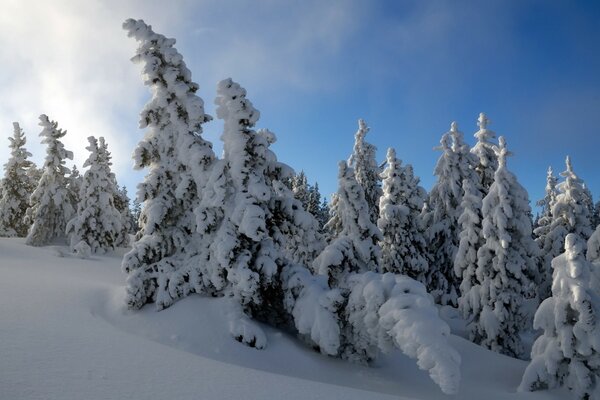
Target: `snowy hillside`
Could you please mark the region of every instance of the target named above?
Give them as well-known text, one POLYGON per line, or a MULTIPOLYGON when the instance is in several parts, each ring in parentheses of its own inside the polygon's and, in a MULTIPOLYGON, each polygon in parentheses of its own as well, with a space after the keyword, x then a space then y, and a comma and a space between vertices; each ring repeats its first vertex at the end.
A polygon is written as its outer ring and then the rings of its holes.
POLYGON ((506 399, 563 399, 569 396, 562 390, 521 393, 516 392, 527 363, 497 354, 454 335, 450 341, 462 356, 460 393, 453 396, 444 395, 424 371, 419 370, 413 361, 398 352, 383 356, 371 369, 318 354, 287 334, 265 326, 269 344, 263 351, 250 348, 233 341, 228 331, 224 301, 192 295, 157 313, 154 306, 147 306, 137 313, 125 309, 125 276, 120 269, 122 251, 105 256, 97 256, 84 260, 70 256, 66 247, 27 247, 22 239, 2 239, 0 243, 0 394, 0 399, 189 399, 440 399, 485 400, 506 399))

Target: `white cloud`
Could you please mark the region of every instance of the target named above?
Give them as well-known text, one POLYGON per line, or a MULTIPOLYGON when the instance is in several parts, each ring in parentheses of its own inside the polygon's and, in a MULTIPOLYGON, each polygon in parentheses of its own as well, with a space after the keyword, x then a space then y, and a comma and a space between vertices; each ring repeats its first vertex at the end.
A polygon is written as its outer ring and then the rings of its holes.
POLYGON ((0 161, 7 158, 6 137, 12 134, 12 121, 19 121, 26 132, 29 142, 28 146, 38 164, 42 162, 44 151, 38 140, 38 116, 44 113, 69 132, 64 140, 67 148, 74 151, 76 164, 80 167, 87 156, 85 149, 87 135, 105 136, 113 155, 114 167, 119 177, 131 174, 130 155, 141 134, 137 127, 137 114, 149 95, 140 78, 138 70, 129 60, 137 44, 121 30, 121 23, 128 17, 143 18, 159 32, 178 39, 178 47, 188 62, 195 78, 201 83, 201 93, 210 108, 216 80, 231 76, 251 87, 260 87, 264 94, 281 85, 314 90, 328 84, 310 74, 311 62, 317 57, 333 56, 341 44, 352 31, 352 9, 339 2, 286 5, 278 2, 188 2, 71 0, 45 1, 1 0, 0 27, 1 96, 0 101, 0 161))

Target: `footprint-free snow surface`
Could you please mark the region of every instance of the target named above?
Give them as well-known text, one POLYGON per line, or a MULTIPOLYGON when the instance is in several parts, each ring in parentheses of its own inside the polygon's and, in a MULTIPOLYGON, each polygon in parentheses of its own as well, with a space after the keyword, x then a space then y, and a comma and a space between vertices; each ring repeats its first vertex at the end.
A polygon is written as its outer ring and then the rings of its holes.
POLYGON ((527 363, 496 354, 454 335, 450 340, 462 356, 462 378, 460 392, 454 396, 445 396, 423 371, 419 370, 414 361, 397 352, 385 355, 372 367, 359 366, 318 354, 288 334, 266 327, 268 344, 265 350, 252 349, 234 341, 228 333, 224 301, 194 295, 159 313, 152 305, 135 312, 126 310, 123 305, 125 275, 120 270, 120 260, 124 251, 84 260, 71 257, 64 247, 28 247, 19 239, 0 239, 0 400, 59 399, 120 399, 245 399, 458 399, 465 400, 526 399, 564 399, 570 396, 565 390, 518 394, 516 390, 527 363))

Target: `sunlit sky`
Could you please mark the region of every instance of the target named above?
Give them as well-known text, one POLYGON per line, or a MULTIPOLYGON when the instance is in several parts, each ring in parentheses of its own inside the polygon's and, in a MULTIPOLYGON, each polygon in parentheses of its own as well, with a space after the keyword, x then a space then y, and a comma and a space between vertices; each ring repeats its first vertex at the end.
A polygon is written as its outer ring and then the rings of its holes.
MULTIPOLYGON (((378 160, 383 161, 387 147, 394 147, 405 162, 412 163, 427 190, 434 184, 433 170, 439 154, 433 149, 455 119, 471 145, 479 112, 486 112, 492 122, 489 128, 504 136, 514 155, 508 162, 534 201, 543 196, 547 166, 563 172, 565 155, 571 155, 576 173, 585 180, 597 199, 600 194, 599 155, 600 139, 600 1, 313 1, 130 1, 60 0, 52 1, 0 0, 0 163, 6 163, 13 120, 20 122, 28 137, 28 148, 40 165, 46 152, 39 142, 38 116, 43 112, 69 132, 64 141, 79 169, 87 157, 87 136, 105 136, 113 155, 116 178, 132 192, 144 174, 132 170, 131 152, 144 133, 138 129, 138 113, 151 95, 142 83, 138 67, 129 61, 137 45, 120 27, 125 18, 141 18, 168 37, 174 37, 210 114, 214 115, 215 86, 220 79, 231 77, 247 89, 249 98, 262 113, 258 126, 269 128, 279 136, 274 148, 280 160, 306 172, 311 182, 317 181, 326 196, 336 189, 337 162, 351 153, 358 118, 364 118, 372 129, 367 138, 378 147, 378 160)), ((205 124, 205 135, 220 152, 221 120, 205 124)))

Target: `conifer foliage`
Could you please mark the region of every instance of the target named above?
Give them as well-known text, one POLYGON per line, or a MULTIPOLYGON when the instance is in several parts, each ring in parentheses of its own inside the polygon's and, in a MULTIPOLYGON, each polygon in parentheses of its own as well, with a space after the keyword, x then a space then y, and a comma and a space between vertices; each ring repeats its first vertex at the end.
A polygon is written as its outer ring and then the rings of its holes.
POLYGON ((486 194, 494 180, 494 176, 498 163, 497 157, 493 149, 494 144, 492 140, 496 137, 495 133, 487 128, 490 121, 484 113, 480 113, 477 123, 479 127, 479 129, 474 135, 477 140, 477 142, 470 151, 477 156, 478 162, 475 167, 475 168, 480 178, 481 187, 486 194))
POLYGON ((536 232, 538 236, 538 243, 541 249, 540 274, 542 283, 540 287, 540 296, 542 300, 550 295, 550 279, 552 275, 551 264, 552 259, 559 255, 564 247, 564 240, 569 233, 574 233, 585 240, 589 238, 593 232, 592 225, 592 216, 586 203, 589 198, 583 180, 576 175, 573 169, 570 157, 566 157, 566 169, 561 175, 565 179, 556 186, 558 193, 553 201, 552 185, 556 182, 550 176, 548 183, 548 206, 551 206, 551 222, 543 221, 544 225, 540 226, 536 232))
POLYGON ((598 288, 590 285, 591 265, 585 258, 585 243, 577 234, 569 233, 565 240, 565 252, 552 261, 553 273, 552 295, 539 306, 534 319, 534 329, 543 329, 543 333, 534 343, 531 355, 532 360, 525 372, 519 390, 530 391, 567 386, 577 399, 588 400, 600 398, 600 329, 598 323, 598 318, 600 311, 600 300, 598 288))
POLYGON ((504 138, 500 136, 498 145, 495 149, 499 163, 492 186, 483 201, 482 213, 484 217, 482 226, 485 243, 477 252, 478 264, 476 274, 479 284, 480 299, 473 299, 471 306, 476 313, 470 326, 471 339, 495 351, 514 357, 523 357, 523 349, 520 334, 529 323, 529 317, 523 307, 524 299, 532 296, 537 268, 536 262, 537 248, 532 237, 532 227, 528 214, 530 210, 527 192, 518 182, 516 178, 506 167, 506 159, 511 153, 507 150, 504 138))
POLYGON ((46 115, 41 115, 40 120, 42 143, 47 145, 45 162, 43 168, 43 172, 36 188, 30 197, 30 207, 27 211, 27 218, 32 224, 26 239, 26 244, 34 246, 42 246, 57 240, 64 240, 66 223, 74 214, 67 183, 66 175, 71 171, 65 166, 66 159, 72 160, 73 156, 72 152, 66 150, 60 139, 65 136, 66 132, 58 128, 58 124, 54 121, 50 121, 46 115))
POLYGON ((378 243, 382 238, 379 229, 370 221, 368 204, 364 196, 364 191, 360 184, 356 181, 353 169, 344 162, 340 162, 339 166, 336 216, 339 220, 340 226, 340 233, 323 251, 314 262, 313 268, 316 273, 328 276, 330 285, 336 286, 349 273, 372 271, 379 271, 380 248, 378 243))
POLYGON ((26 236, 29 226, 25 220, 26 211, 29 206, 29 200, 35 184, 28 174, 28 171, 34 164, 26 158, 32 155, 25 149, 26 139, 24 134, 18 123, 14 122, 13 125, 14 130, 13 137, 9 138, 11 153, 10 157, 4 168, 4 177, 0 185, 2 189, 0 196, 0 236, 6 236, 10 237, 15 236, 22 237, 26 236))
POLYGON ((376 147, 365 140, 366 136, 369 131, 369 128, 363 119, 358 120, 359 128, 355 135, 355 141, 353 151, 348 160, 348 166, 353 169, 356 181, 360 184, 363 189, 368 208, 370 219, 373 224, 376 224, 379 216, 379 199, 381 195, 380 175, 380 169, 376 160, 376 147))
POLYGON ((425 283, 425 274, 428 268, 427 251, 427 244, 420 215, 426 196, 425 190, 418 185, 419 181, 414 175, 411 165, 402 166, 401 161, 396 158, 395 149, 389 148, 387 152, 387 162, 386 167, 381 176, 383 180, 383 194, 380 200, 378 226, 382 234, 381 248, 382 260, 381 264, 384 271, 406 275, 425 283))
POLYGON ((86 149, 91 153, 82 167, 89 167, 84 174, 76 216, 67 223, 66 231, 70 236, 71 249, 75 251, 84 248, 92 253, 103 253, 116 247, 122 227, 122 221, 120 213, 115 207, 115 189, 114 184, 115 178, 110 169, 110 159, 103 137, 100 138, 100 142, 94 137, 90 135, 86 149))
POLYGON ((140 43, 133 61, 142 64, 145 84, 151 88, 152 98, 141 113, 140 128, 147 128, 146 134, 135 150, 134 156, 135 168, 148 168, 148 173, 138 188, 138 199, 145 203, 140 218, 141 229, 131 251, 124 256, 122 268, 128 274, 127 287, 127 302, 130 308, 139 308, 150 302, 155 302, 159 309, 167 307, 176 300, 192 292, 202 292, 204 287, 197 271, 198 238, 193 210, 197 206, 199 197, 198 188, 203 186, 207 170, 214 160, 214 154, 210 144, 201 138, 202 124, 211 119, 204 111, 203 101, 195 94, 199 86, 191 80, 191 74, 182 57, 174 47, 175 41, 154 32, 151 27, 142 21, 129 19, 123 25, 128 34, 140 43))
POLYGON ((442 136, 438 149, 443 151, 434 170, 437 180, 428 197, 427 208, 423 218, 427 228, 427 233, 430 250, 430 267, 427 274, 427 288, 434 296, 438 304, 447 305, 456 305, 459 294, 459 287, 460 283, 454 272, 454 261, 458 250, 460 225, 458 221, 462 211, 461 205, 463 195, 462 182, 467 179, 473 182, 479 181, 473 168, 476 162, 475 158, 469 151, 468 147, 464 142, 462 133, 458 129, 456 122, 452 122, 450 130, 442 136))

